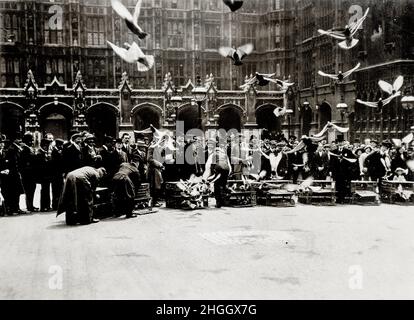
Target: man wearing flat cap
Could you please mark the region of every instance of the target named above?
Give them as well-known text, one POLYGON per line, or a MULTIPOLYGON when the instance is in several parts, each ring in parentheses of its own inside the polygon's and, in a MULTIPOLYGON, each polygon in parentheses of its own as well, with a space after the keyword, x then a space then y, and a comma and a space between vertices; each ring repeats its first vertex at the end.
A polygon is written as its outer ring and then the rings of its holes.
POLYGON ((64 165, 64 170, 65 174, 77 169, 81 168, 83 165, 83 159, 81 146, 82 140, 82 134, 78 132, 73 132, 69 142, 63 146, 62 154, 64 165))
POLYGON ((21 163, 20 170, 24 189, 26 197, 26 206, 27 210, 31 212, 35 212, 39 211, 39 208, 35 208, 33 204, 35 190, 36 188, 36 181, 35 177, 36 171, 35 164, 36 166, 36 153, 34 147, 34 138, 32 133, 29 132, 24 134, 21 144, 20 163, 21 163))
POLYGON ((82 153, 83 163, 85 166, 100 167, 102 164, 102 158, 98 153, 95 142, 96 142, 96 139, 94 135, 90 133, 86 133, 84 136, 82 148, 82 153))

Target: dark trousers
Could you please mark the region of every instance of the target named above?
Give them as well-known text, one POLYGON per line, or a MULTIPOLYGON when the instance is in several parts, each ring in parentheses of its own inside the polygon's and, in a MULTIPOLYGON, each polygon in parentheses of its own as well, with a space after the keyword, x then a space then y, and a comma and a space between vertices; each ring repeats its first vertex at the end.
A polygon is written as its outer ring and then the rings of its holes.
POLYGON ((337 203, 343 203, 345 202, 345 198, 351 195, 351 182, 344 179, 339 179, 335 181, 335 184, 337 196, 337 203))
POLYGON ((49 180, 43 180, 41 183, 40 202, 41 211, 42 210, 49 210, 51 205, 50 191, 51 181, 49 180))
POLYGON ((33 203, 34 195, 36 187, 36 183, 31 174, 24 174, 26 175, 22 175, 22 181, 25 192, 26 198, 26 206, 28 211, 33 211, 34 209, 33 203))
POLYGON ((64 182, 62 174, 57 176, 53 177, 51 182, 52 190, 52 208, 53 210, 57 210, 58 205, 59 201, 63 188, 64 182))
POLYGON ((217 170, 216 169, 216 174, 221 174, 220 178, 215 181, 214 184, 214 195, 216 200, 216 204, 218 208, 224 205, 224 202, 226 194, 227 182, 228 178, 229 170, 221 169, 217 170))

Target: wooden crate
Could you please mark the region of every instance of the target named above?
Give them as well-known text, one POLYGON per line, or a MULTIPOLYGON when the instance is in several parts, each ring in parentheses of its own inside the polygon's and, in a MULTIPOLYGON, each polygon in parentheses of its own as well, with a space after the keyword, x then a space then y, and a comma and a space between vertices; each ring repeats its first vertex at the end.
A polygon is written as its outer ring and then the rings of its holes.
MULTIPOLYGON (((317 205, 332 206, 336 204, 336 196, 335 188, 332 181, 326 180, 314 180, 311 187, 304 190, 300 190, 298 194, 298 200, 300 203, 307 204, 317 205)), ((299 181, 300 184, 304 181, 299 181)))
POLYGON ((377 192, 378 186, 377 182, 371 181, 351 181, 351 196, 349 199, 345 199, 351 204, 364 205, 380 205, 380 198, 377 192))
POLYGON ((293 182, 289 180, 270 180, 266 181, 252 183, 253 188, 256 190, 257 196, 257 202, 259 205, 279 207, 291 207, 296 205, 294 198, 295 193, 291 191, 285 189, 286 185, 292 184, 293 182))
MULTIPOLYGON (((167 182, 165 185, 165 195, 166 207, 173 209, 192 210, 192 208, 186 205, 187 201, 194 203, 198 197, 192 197, 187 195, 183 195, 182 190, 177 187, 178 182, 167 182)), ((201 209, 208 208, 209 202, 208 203, 209 197, 208 193, 201 195, 202 199, 201 207, 200 205, 193 209, 201 209)))
POLYGON ((380 191, 381 201, 385 203, 403 205, 414 205, 414 182, 408 182, 386 181, 382 181, 382 183, 380 191), (404 197, 402 194, 400 193, 404 193, 404 197))
POLYGON ((93 214, 95 218, 104 218, 109 217, 113 215, 112 208, 111 196, 110 191, 108 188, 102 188, 98 187, 95 191, 94 196, 93 214))
POLYGON ((224 203, 225 206, 240 208, 245 207, 252 207, 257 205, 257 202, 256 191, 251 190, 249 191, 243 191, 233 192, 226 195, 224 203))

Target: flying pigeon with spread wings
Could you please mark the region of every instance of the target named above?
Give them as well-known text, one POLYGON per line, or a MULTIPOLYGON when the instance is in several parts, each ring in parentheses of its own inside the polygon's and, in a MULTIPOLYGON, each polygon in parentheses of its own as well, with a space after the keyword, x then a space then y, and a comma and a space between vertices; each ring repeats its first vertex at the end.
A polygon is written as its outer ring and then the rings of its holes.
POLYGON ((333 129, 341 133, 345 133, 349 131, 349 128, 346 128, 340 127, 336 125, 329 121, 327 123, 321 131, 317 134, 313 135, 313 137, 319 138, 325 135, 326 132, 328 132, 328 130, 333 129))
POLYGON ((254 48, 253 44, 249 43, 235 49, 230 47, 220 47, 218 51, 223 57, 232 59, 234 63, 234 65, 238 66, 243 65, 242 60, 253 52, 254 48))
POLYGON ((338 30, 332 30, 326 31, 319 28, 318 32, 323 35, 327 35, 333 38, 342 41, 338 44, 340 48, 348 50, 354 47, 358 44, 359 40, 354 38, 354 37, 359 29, 361 27, 367 16, 369 11, 369 7, 363 16, 354 23, 350 25, 346 25, 344 29, 338 30))
POLYGON ((284 107, 276 107, 273 112, 275 116, 279 118, 280 117, 282 117, 287 114, 293 113, 293 111, 292 109, 288 109, 285 105, 284 107))
POLYGON ((269 84, 270 82, 275 83, 277 83, 277 79, 275 79, 271 78, 275 75, 275 73, 271 74, 263 74, 256 72, 255 75, 248 79, 240 88, 244 89, 248 87, 249 86, 256 84, 260 86, 265 86, 269 84))
POLYGON ((107 42, 111 47, 116 54, 127 63, 137 63, 138 71, 145 72, 149 70, 153 67, 154 63, 154 57, 151 55, 145 55, 138 45, 134 41, 131 46, 127 43, 123 44, 129 49, 125 49, 117 46, 109 41, 107 42))
POLYGON ((393 95, 397 93, 401 88, 403 84, 404 80, 403 75, 402 77, 401 75, 397 77, 393 84, 391 84, 385 81, 381 80, 379 80, 378 84, 382 90, 390 95, 393 95))
POLYGON ((234 12, 241 8, 243 4, 243 1, 241 0, 223 0, 224 4, 228 6, 232 12, 234 12))
POLYGON ((318 71, 318 73, 320 76, 327 77, 334 80, 339 82, 340 83, 341 83, 355 71, 360 67, 360 63, 358 63, 354 68, 345 72, 339 71, 339 73, 337 74, 329 74, 325 73, 322 71, 318 71))
POLYGON ((138 0, 133 15, 131 15, 131 14, 127 8, 118 0, 111 0, 111 4, 113 9, 125 22, 128 28, 141 39, 145 39, 148 35, 148 33, 144 32, 140 26, 138 24, 138 20, 140 13, 142 2, 142 0, 138 0))
POLYGON ((288 90, 290 86, 294 85, 295 84, 287 81, 276 79, 274 80, 276 80, 276 84, 284 91, 288 90))
POLYGON ((395 98, 401 95, 400 91, 396 93, 383 100, 381 97, 378 102, 366 102, 359 99, 355 100, 359 103, 367 106, 373 108, 381 108, 388 104, 395 98))

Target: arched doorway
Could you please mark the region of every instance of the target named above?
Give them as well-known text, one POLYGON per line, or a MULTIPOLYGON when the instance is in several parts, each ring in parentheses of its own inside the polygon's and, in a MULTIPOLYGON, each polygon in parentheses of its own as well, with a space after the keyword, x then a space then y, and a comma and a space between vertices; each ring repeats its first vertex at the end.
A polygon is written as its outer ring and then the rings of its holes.
POLYGON ((256 122, 259 128, 262 129, 266 129, 270 135, 274 136, 274 137, 281 133, 282 130, 281 125, 281 118, 275 116, 274 111, 277 106, 268 104, 269 105, 265 105, 259 106, 256 110, 256 122))
POLYGON ((332 120, 332 113, 331 108, 329 104, 325 102, 324 102, 320 105, 319 110, 319 125, 320 131, 327 123, 328 122, 332 120))
POLYGON ((39 122, 41 130, 43 134, 52 133, 54 137, 65 140, 69 140, 69 132, 72 127, 73 112, 72 108, 68 105, 60 102, 56 104, 53 102, 46 104, 39 108, 39 122))
POLYGON ((301 119, 302 135, 309 135, 310 129, 311 131, 312 121, 312 109, 309 107, 307 106, 303 108, 301 112, 301 119))
POLYGON ((86 119, 90 132, 94 134, 96 138, 97 145, 102 145, 105 136, 117 137, 118 122, 117 120, 118 114, 118 109, 114 106, 110 104, 106 103, 99 103, 91 106, 87 111, 86 119))
POLYGON ((219 109, 218 129, 223 129, 227 131, 234 129, 233 130, 241 131, 242 123, 242 116, 241 111, 238 106, 233 105, 229 105, 219 109))
POLYGON ((190 130, 194 129, 198 129, 200 127, 199 118, 198 105, 194 104, 187 104, 183 106, 182 106, 178 109, 177 116, 177 121, 181 121, 184 122, 184 132, 186 133, 190 130))
POLYGON ((132 119, 135 130, 143 130, 149 128, 151 124, 158 129, 161 127, 161 114, 162 110, 159 106, 151 104, 142 104, 144 105, 139 105, 133 108, 131 112, 132 119))
POLYGON ((17 104, 5 102, 6 103, 0 103, 0 133, 5 134, 9 140, 14 140, 16 137, 18 132, 23 132, 25 123, 24 116, 24 111, 23 107, 17 104))

